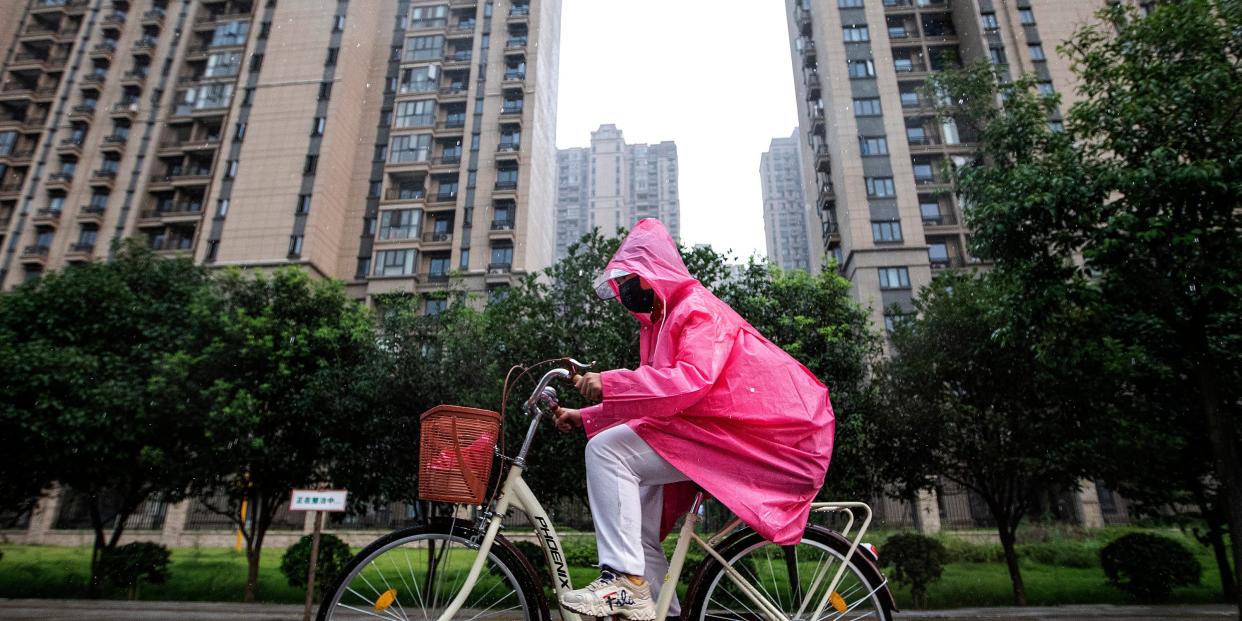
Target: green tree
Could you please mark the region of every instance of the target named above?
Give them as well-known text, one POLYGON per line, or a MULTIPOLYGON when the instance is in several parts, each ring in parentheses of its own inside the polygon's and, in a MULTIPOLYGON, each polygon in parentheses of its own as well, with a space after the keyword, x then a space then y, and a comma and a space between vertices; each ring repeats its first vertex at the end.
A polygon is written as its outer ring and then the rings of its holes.
POLYGON ((279 506, 288 501, 291 488, 311 488, 329 484, 349 489, 360 500, 376 495, 377 478, 390 475, 383 437, 388 431, 387 419, 369 413, 376 386, 384 382, 375 372, 375 340, 369 311, 346 296, 341 282, 314 280, 303 271, 287 267, 270 274, 247 274, 233 269, 214 278, 210 291, 196 300, 191 310, 195 347, 167 373, 169 385, 181 386, 186 396, 186 416, 197 421, 210 444, 197 458, 199 475, 189 488, 210 508, 235 521, 244 538, 249 567, 245 593, 246 602, 255 600, 264 538, 279 506), (240 505, 247 504, 247 518, 241 519, 240 505))
MULTIPOLYGON (((1089 348, 1112 348, 1134 363, 1115 388, 1121 417, 1114 417, 1124 442, 1153 441, 1147 452, 1168 460, 1209 458, 1211 480, 1219 483, 1218 497, 1204 501, 1227 519, 1231 533, 1242 532, 1242 469, 1239 464, 1238 406, 1242 375, 1238 345, 1242 331, 1242 245, 1239 208, 1242 193, 1242 69, 1241 8, 1232 0, 1190 0, 1161 5, 1147 18, 1122 4, 1101 12, 1100 23, 1082 28, 1060 49, 1073 63, 1082 99, 1070 108, 1064 134, 1047 131, 1046 112, 1056 99, 1041 100, 1031 92, 1029 78, 998 87, 992 75, 945 76, 935 86, 962 116, 981 127, 981 158, 955 172, 956 187, 971 208, 966 214, 975 252, 1024 282, 1012 308, 1048 309, 1075 294, 1091 302, 1084 306, 1109 319, 1108 328, 1096 338, 1079 341, 1089 348), (1177 445, 1211 450, 1164 450, 1160 434, 1178 435, 1177 445), (1123 402, 1168 398, 1150 408, 1126 409, 1123 402), (998 89, 1006 104, 993 106, 998 89), (1080 265, 1068 259, 1077 252, 1083 258, 1080 265)), ((1181 463, 1165 485, 1180 490, 1206 470, 1194 463, 1181 463)), ((1231 537, 1234 566, 1242 560, 1242 537, 1231 537)), ((1136 475, 1129 490, 1160 484, 1136 475)), ((1031 321, 1032 329, 1053 332, 1055 323, 1031 321)), ((1219 549, 1221 529, 1212 528, 1219 549)))
POLYGON ((177 416, 166 386, 159 380, 159 371, 188 346, 185 309, 203 289, 207 273, 187 260, 162 260, 133 242, 119 248, 112 262, 87 264, 48 274, 0 297, 0 401, 0 464, 8 501, 26 499, 54 480, 86 497, 94 533, 89 590, 96 595, 100 586, 98 565, 102 552, 117 547, 128 517, 148 498, 178 499, 183 493, 189 477, 184 458, 195 446, 192 431, 183 417, 177 416))
POLYGON ((1074 489, 1094 461, 1090 439, 1098 432, 1079 407, 1079 373, 1091 370, 1046 363, 1034 354, 1031 339, 1007 333, 1012 319, 1004 301, 1011 285, 996 273, 978 275, 950 273, 938 277, 914 300, 918 318, 905 321, 893 332, 893 357, 879 367, 877 373, 882 403, 877 409, 877 427, 884 430, 884 443, 876 443, 877 455, 888 480, 895 483, 904 497, 931 486, 938 475, 978 494, 994 519, 1011 579, 1015 605, 1026 605, 1026 595, 1015 546, 1016 529, 1030 510, 1032 500, 1047 489, 1074 489))

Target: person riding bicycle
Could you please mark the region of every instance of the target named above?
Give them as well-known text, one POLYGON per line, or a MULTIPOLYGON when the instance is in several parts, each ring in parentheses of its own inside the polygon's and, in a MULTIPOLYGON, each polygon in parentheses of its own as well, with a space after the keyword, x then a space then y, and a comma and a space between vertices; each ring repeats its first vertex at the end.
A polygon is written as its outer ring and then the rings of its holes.
MULTIPOLYGON (((716 498, 762 536, 779 545, 797 544, 807 523, 810 505, 823 484, 833 446, 834 418, 827 388, 804 366, 767 339, 689 273, 670 234, 657 219, 643 219, 631 231, 594 284, 602 299, 617 298, 640 323, 640 367, 575 376, 575 384, 584 397, 600 403, 581 409, 558 408, 556 423, 561 432, 582 426, 589 438, 586 453, 589 504, 595 527, 601 576, 587 587, 565 593, 560 600, 565 608, 591 617, 616 615, 637 621, 651 621, 668 562, 660 543, 687 508, 697 487, 716 498)), ((669 614, 674 617, 679 609, 675 594, 669 614)))

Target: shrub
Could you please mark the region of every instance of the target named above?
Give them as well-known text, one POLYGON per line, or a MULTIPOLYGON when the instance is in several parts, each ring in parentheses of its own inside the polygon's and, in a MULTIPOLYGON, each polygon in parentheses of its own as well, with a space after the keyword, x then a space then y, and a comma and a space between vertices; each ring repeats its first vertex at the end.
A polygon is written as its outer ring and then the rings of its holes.
MULTIPOLYGON (((353 555, 348 545, 336 536, 328 534, 321 534, 320 538, 316 568, 315 587, 320 592, 334 581, 351 559, 353 555)), ((282 559, 280 568, 290 586, 296 588, 305 588, 310 559, 313 535, 304 535, 298 542, 286 549, 282 559)))
MULTIPOLYGON (((528 541, 513 541, 514 544, 535 570, 540 579, 540 583, 544 585, 552 585, 550 570, 543 551, 540 545, 536 543, 528 541)), ((492 572, 496 574, 496 567, 493 566, 492 572)))
POLYGON ((1057 567, 1088 568, 1098 567, 1100 560, 1098 546, 1086 541, 1061 540, 1017 546, 1019 556, 1034 562, 1057 567))
POLYGON ((996 563, 1003 562, 1004 556, 1002 547, 996 543, 980 544, 968 542, 954 537, 943 536, 940 540, 946 551, 945 563, 996 563))
POLYGON ((1144 601, 1164 601, 1175 587, 1199 584, 1201 568, 1196 558, 1183 544, 1169 538, 1148 533, 1132 533, 1116 539, 1101 550, 1101 565, 1110 582, 1119 588, 1144 601))
POLYGON ((928 585, 940 579, 947 554, 944 546, 936 539, 915 533, 900 533, 892 536, 884 543, 879 554, 882 564, 886 567, 893 566, 892 579, 899 584, 909 584, 915 607, 926 607, 928 585))
POLYGON ((99 562, 99 574, 103 579, 116 586, 126 588, 129 599, 136 599, 139 585, 142 581, 152 584, 162 584, 169 579, 170 551, 162 545, 149 542, 135 542, 104 551, 99 562))

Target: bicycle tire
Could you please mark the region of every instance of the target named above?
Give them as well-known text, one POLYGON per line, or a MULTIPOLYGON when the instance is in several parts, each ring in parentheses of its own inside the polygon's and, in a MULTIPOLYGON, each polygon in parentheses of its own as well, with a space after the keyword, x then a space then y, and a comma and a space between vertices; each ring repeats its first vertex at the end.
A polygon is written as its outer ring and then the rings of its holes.
MULTIPOLYGON (((709 555, 701 565, 687 591, 687 606, 683 609, 682 620, 703 621, 707 619, 752 619, 765 617, 750 610, 745 613, 720 614, 719 599, 712 595, 719 585, 726 583, 732 586, 718 561, 709 555)), ((858 583, 857 589, 865 594, 870 603, 867 613, 857 616, 889 621, 896 607, 882 575, 869 558, 861 557, 866 553, 859 548, 849 563, 845 582, 852 579, 858 583)), ((738 565, 750 553, 760 549, 779 550, 783 548, 765 540, 754 530, 746 528, 726 538, 718 548, 721 557, 737 570, 745 575, 750 569, 739 570, 738 565)), ((851 543, 833 531, 809 524, 798 547, 806 546, 822 550, 826 558, 829 554, 838 561, 845 558, 851 543)), ((778 586, 774 575, 772 589, 759 585, 769 598, 781 602, 780 592, 774 598, 770 592, 778 586)), ((799 574, 800 590, 809 587, 810 576, 799 574)), ((826 611, 835 614, 820 619, 851 618, 837 613, 830 608, 826 611)), ((783 610, 787 606, 778 605, 792 620, 797 610, 783 610)), ((834 566, 828 573, 827 582, 837 570, 834 566)), ((801 598, 792 595, 787 601, 793 602, 801 598)), ((764 573, 757 569, 747 578, 754 578, 753 573, 764 573)), ((826 590, 826 583, 818 588, 826 590)), ((803 611, 805 616, 814 611, 803 611)), ((787 583, 794 582, 785 577, 787 583)))
MULTIPOLYGON (((347 593, 357 593, 348 589, 372 562, 405 545, 428 541, 450 541, 464 550, 468 541, 482 538, 470 522, 446 519, 435 519, 425 525, 394 531, 372 542, 350 561, 323 596, 316 615, 317 621, 337 621, 340 617, 357 618, 351 613, 339 613, 342 598, 347 593)), ((499 570, 502 585, 507 580, 523 605, 518 612, 522 618, 532 621, 550 621, 548 605, 535 570, 520 551, 503 536, 497 535, 489 553, 491 569, 485 567, 485 572, 499 570)), ((414 569, 410 569, 411 580, 415 585, 424 582, 417 577, 414 569)), ((513 619, 513 613, 506 615, 506 619, 513 619)), ((421 592, 418 599, 424 599, 421 592)), ((455 593, 445 593, 450 597, 455 593)))

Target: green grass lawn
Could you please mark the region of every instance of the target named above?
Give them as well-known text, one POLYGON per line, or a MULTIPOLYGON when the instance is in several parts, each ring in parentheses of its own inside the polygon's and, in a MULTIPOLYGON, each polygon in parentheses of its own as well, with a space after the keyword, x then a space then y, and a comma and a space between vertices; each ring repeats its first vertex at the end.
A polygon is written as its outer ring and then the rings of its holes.
MULTIPOLYGON (((1091 563, 1103 541, 1116 537, 1120 531, 1098 533, 1081 540, 1057 539, 1053 545, 1067 547, 1067 552, 1042 558, 1065 558, 1069 566, 1059 566, 1024 558, 1021 564, 1030 605, 1094 604, 1133 604, 1126 594, 1109 585, 1098 563, 1091 563), (1075 545, 1084 548, 1075 553, 1075 545)), ((83 598, 88 575, 90 548, 0 545, 0 598, 83 598)), ((241 601, 247 568, 244 555, 229 549, 201 549, 185 548, 172 550, 171 579, 165 585, 144 585, 139 594, 140 600, 241 601)), ((929 607, 950 608, 977 606, 1006 606, 1011 602, 1011 588, 1005 564, 994 559, 983 562, 956 561, 947 565, 942 580, 929 587, 929 607)), ((283 549, 265 550, 261 569, 259 599, 264 602, 297 603, 304 601, 304 592, 289 587, 278 568, 283 549)), ((1219 603, 1219 580, 1215 562, 1207 549, 1183 538, 1196 555, 1204 571, 1200 585, 1174 590, 1173 603, 1219 603)), ((574 585, 584 585, 599 574, 585 559, 594 556, 593 546, 578 553, 570 565, 574 585)), ((896 595, 900 606, 910 606, 909 589, 899 588, 896 595)), ((979 558, 989 558, 984 545, 976 549, 979 558)), ((120 599, 126 595, 117 589, 105 595, 120 599)), ((688 567, 683 582, 693 577, 693 567, 688 567)), ((884 535, 878 532, 875 541, 883 541, 884 535)), ((1175 532, 1161 531, 1164 535, 1177 536, 1175 532)))

